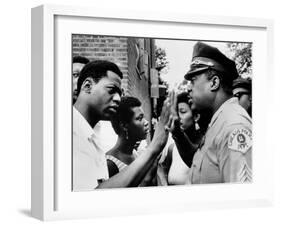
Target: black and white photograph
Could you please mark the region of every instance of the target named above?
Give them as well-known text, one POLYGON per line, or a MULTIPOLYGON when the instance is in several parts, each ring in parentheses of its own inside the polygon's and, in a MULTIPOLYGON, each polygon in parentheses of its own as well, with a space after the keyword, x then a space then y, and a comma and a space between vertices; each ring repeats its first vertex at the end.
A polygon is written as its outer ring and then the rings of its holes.
MULTIPOLYGON (((154 222, 160 224, 165 221, 169 225, 179 222, 197 223, 203 219, 208 223, 216 210, 219 216, 223 211, 224 218, 221 222, 231 221, 234 225, 243 222, 240 209, 274 206, 276 188, 274 182, 277 163, 278 132, 274 130, 279 119, 278 80, 274 73, 274 22, 269 19, 248 17, 238 14, 244 8, 233 5, 234 12, 225 10, 229 15, 209 15, 206 11, 201 14, 186 7, 183 12, 166 12, 152 2, 145 5, 144 9, 126 10, 122 4, 118 10, 106 2, 106 8, 50 5, 44 5, 32 8, 31 27, 31 114, 31 216, 44 221, 99 218, 116 218, 128 216, 157 214, 154 222), (168 214, 172 216, 169 222, 160 219, 168 214), (187 211, 188 215, 178 219, 179 214, 187 211), (201 214, 210 210, 209 218, 201 214), (228 211, 233 212, 232 216, 224 214, 228 211)), ((139 222, 128 217, 128 224, 139 222)), ((144 223, 153 222, 145 219, 144 223)))
POLYGON ((252 68, 255 63, 252 59, 253 46, 251 42, 239 42, 231 40, 205 40, 156 38, 100 35, 91 34, 72 34, 71 44, 72 60, 72 121, 72 192, 93 191, 97 189, 180 185, 188 187, 200 184, 245 183, 252 183, 254 173, 252 167, 252 81, 254 77, 252 68))

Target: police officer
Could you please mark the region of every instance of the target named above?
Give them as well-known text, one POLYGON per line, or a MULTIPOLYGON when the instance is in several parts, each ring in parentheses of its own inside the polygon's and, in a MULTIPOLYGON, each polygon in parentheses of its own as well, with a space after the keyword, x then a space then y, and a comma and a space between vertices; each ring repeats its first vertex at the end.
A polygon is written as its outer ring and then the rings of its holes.
POLYGON ((240 77, 233 81, 233 95, 238 98, 239 104, 247 111, 250 116, 252 115, 252 95, 251 90, 252 92, 252 87, 251 80, 249 79, 245 79, 240 77))
MULTIPOLYGON (((233 97, 232 92, 232 87, 233 81, 239 76, 234 62, 221 53, 218 49, 201 42, 199 42, 194 45, 192 62, 189 70, 185 76, 186 79, 191 81, 191 86, 190 95, 192 100, 190 104, 192 109, 196 110, 205 115, 209 116, 210 122, 205 135, 196 151, 194 153, 189 176, 189 182, 194 184, 237 182, 243 183, 252 181, 252 124, 251 119, 244 109, 239 104, 237 98, 233 97)), ((187 164, 191 159, 183 159, 187 164)), ((189 153, 193 150, 187 150, 189 153)))

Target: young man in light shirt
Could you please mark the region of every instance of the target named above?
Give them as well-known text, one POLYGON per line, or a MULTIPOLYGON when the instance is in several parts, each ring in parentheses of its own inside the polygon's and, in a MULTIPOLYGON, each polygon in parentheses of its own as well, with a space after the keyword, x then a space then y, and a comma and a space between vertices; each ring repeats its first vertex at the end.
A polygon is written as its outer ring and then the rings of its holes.
MULTIPOLYGON (((167 100, 164 105, 163 110, 152 141, 137 159, 124 170, 112 177, 108 179, 108 172, 104 150, 102 150, 101 142, 99 134, 94 128, 100 120, 108 120, 115 114, 120 102, 122 73, 116 64, 108 61, 98 60, 89 63, 81 70, 77 85, 77 90, 78 96, 73 108, 73 191, 87 191, 99 188, 112 188, 136 186, 140 183, 167 142, 168 131, 165 127, 169 127, 171 123, 170 112, 171 103, 167 100)), ((171 97, 170 102, 175 98, 171 97)))

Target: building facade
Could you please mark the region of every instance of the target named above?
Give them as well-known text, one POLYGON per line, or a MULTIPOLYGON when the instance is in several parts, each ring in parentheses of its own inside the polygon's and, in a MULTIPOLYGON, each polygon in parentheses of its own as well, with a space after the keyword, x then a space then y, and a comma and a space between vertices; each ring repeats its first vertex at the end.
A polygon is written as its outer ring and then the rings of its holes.
POLYGON ((151 69, 155 69, 155 58, 154 54, 155 48, 155 44, 153 39, 146 38, 124 37, 115 37, 105 36, 89 35, 73 34, 72 39, 72 55, 75 56, 79 55, 87 57, 90 61, 95 60, 108 60, 117 64, 123 73, 122 86, 122 90, 123 94, 139 98, 142 103, 142 106, 144 110, 146 119, 151 121, 152 117, 152 110, 151 85, 151 77, 153 73, 151 69))

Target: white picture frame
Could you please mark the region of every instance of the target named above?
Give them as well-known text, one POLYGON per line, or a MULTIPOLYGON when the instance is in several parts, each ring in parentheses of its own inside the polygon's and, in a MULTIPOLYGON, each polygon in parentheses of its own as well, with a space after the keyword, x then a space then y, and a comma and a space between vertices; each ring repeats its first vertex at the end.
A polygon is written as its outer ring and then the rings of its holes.
MULTIPOLYGON (((158 13, 148 12, 116 11, 112 9, 103 9, 50 5, 44 5, 32 9, 32 160, 31 213, 33 217, 43 220, 50 220, 124 215, 217 208, 249 207, 271 205, 273 201, 273 179, 267 176, 273 169, 271 162, 274 151, 266 148, 270 142, 268 127, 266 123, 268 115, 262 110, 271 104, 259 90, 263 86, 263 92, 271 93, 272 78, 273 38, 273 24, 271 20, 247 18, 223 17, 158 13), (156 37, 155 29, 158 29, 158 34, 162 38, 183 38, 189 28, 193 30, 190 38, 214 40, 220 39, 238 41, 252 41, 254 48, 253 56, 255 79, 253 85, 253 117, 254 157, 253 161, 254 181, 250 184, 234 184, 193 186, 188 189, 184 186, 168 187, 159 187, 139 189, 113 189, 89 192, 72 192, 68 185, 70 180, 68 176, 71 172, 69 156, 61 155, 60 150, 71 150, 71 145, 68 138, 58 139, 60 123, 67 123, 63 126, 71 135, 71 114, 71 106, 58 104, 71 95, 70 87, 62 85, 60 80, 64 73, 70 74, 70 61, 71 48, 67 49, 67 45, 72 45, 64 38, 73 33, 88 33, 87 28, 95 24, 95 34, 126 35, 156 37), (107 205, 107 200, 118 204, 118 208, 114 205, 107 205), (67 60, 59 61, 61 52, 67 60), (65 47, 58 45, 63 40, 67 43, 65 47), (60 114, 67 115, 64 122, 60 114), (124 201, 119 198, 124 196, 128 198, 124 201), (136 29, 124 29, 132 26, 136 29), (68 68, 64 70, 60 71, 60 68, 68 68), (56 64, 61 61, 60 67, 56 64), (262 153, 265 149, 267 154, 262 153), (117 28, 113 24, 118 24, 117 28)), ((71 79, 69 75, 69 86, 71 86, 71 79)))

